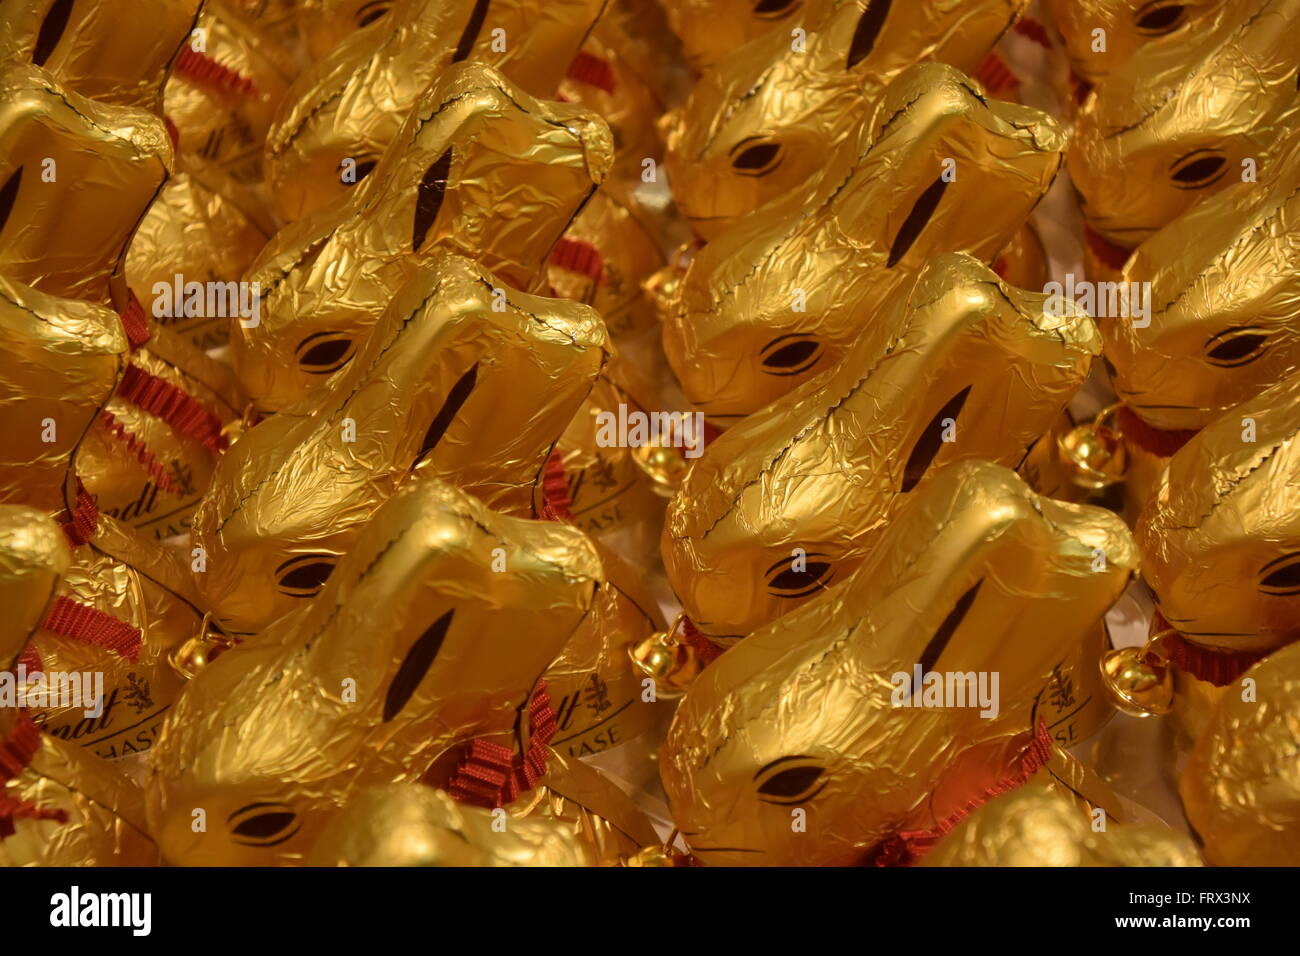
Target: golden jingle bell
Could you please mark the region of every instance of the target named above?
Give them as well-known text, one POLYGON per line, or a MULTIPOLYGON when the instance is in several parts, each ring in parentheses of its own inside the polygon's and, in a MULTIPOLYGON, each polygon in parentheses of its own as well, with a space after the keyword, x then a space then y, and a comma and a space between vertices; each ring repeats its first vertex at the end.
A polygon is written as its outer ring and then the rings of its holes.
POLYGON ((1106 420, 1114 417, 1120 406, 1116 404, 1102 411, 1094 421, 1078 425, 1057 439, 1060 460, 1073 482, 1083 488, 1099 490, 1123 480, 1127 467, 1127 452, 1117 425, 1111 428, 1105 424, 1106 420))
POLYGON ((191 680, 223 651, 235 646, 236 641, 211 628, 211 614, 207 612, 202 619, 198 633, 171 650, 168 655, 168 661, 173 670, 185 680, 191 680))
POLYGON ((637 669, 655 682, 656 698, 674 699, 683 695, 699 675, 702 665, 694 647, 677 639, 676 634, 685 619, 684 615, 679 615, 668 632, 656 632, 628 646, 628 654, 633 664, 637 669))
POLYGON ((1140 718, 1167 715, 1173 708, 1174 685, 1172 672, 1164 661, 1150 652, 1150 642, 1146 648, 1129 647, 1107 651, 1099 662, 1103 686, 1113 706, 1127 715, 1140 718))
POLYGON ((679 487, 689 466, 679 449, 663 444, 659 439, 638 445, 632 449, 632 459, 651 480, 655 492, 664 498, 671 498, 679 487))

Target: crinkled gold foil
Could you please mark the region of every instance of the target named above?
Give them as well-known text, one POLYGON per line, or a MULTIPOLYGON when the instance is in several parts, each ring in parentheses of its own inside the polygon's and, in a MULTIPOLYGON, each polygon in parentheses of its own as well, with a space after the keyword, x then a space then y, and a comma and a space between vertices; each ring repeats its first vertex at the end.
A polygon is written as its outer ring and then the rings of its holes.
MULTIPOLYGON (((375 163, 398 133, 409 110, 422 111, 431 87, 440 86, 458 63, 469 60, 491 64, 509 79, 497 82, 525 113, 536 113, 533 101, 515 93, 515 86, 534 96, 551 96, 606 0, 437 0, 407 0, 389 12, 375 29, 358 31, 302 75, 290 90, 266 140, 268 179, 277 211, 283 220, 293 220, 321 208, 350 187, 341 175, 345 159, 361 167, 375 163)), ((557 138, 573 115, 543 112, 540 122, 551 121, 557 138)), ((530 201, 542 200, 550 190, 534 179, 524 190, 530 201)), ((469 93, 462 87, 454 95, 469 93)))
POLYGON ((978 809, 955 827, 919 864, 926 867, 976 867, 999 866, 1034 867, 1072 867, 1159 866, 1194 867, 1203 865, 1195 847, 1188 839, 1159 824, 1109 824, 1105 830, 1095 831, 1090 820, 1066 797, 1034 782, 1022 788, 998 797, 978 809))
POLYGON ((1179 787, 1184 809, 1203 846, 1207 862, 1217 866, 1294 866, 1300 859, 1300 762, 1295 758, 1300 745, 1300 645, 1291 645, 1267 657, 1226 688, 1207 729, 1201 734, 1183 772, 1179 787))
POLYGON ((513 286, 536 292, 543 279, 547 253, 609 168, 613 155, 608 129, 598 117, 579 109, 535 100, 516 89, 490 67, 466 63, 451 69, 421 98, 378 166, 342 201, 283 230, 263 250, 245 277, 261 290, 261 322, 256 326, 233 329, 232 353, 243 382, 262 409, 278 411, 320 387, 351 356, 400 285, 444 250, 474 257, 513 286))
POLYGON ((684 281, 679 308, 664 323, 664 350, 689 400, 711 417, 725 422, 750 413, 835 364, 878 318, 882 306, 896 290, 907 288, 931 255, 964 250, 988 262, 1011 240, 1057 174, 1065 141, 1064 131, 1047 115, 1019 105, 986 101, 963 74, 942 64, 922 64, 906 71, 892 83, 852 140, 835 153, 815 190, 794 190, 732 226, 696 255, 684 281))
POLYGON ((696 70, 705 70, 747 43, 761 36, 802 25, 809 5, 795 0, 769 0, 757 2, 753 0, 662 0, 670 27, 682 43, 683 52, 696 70))
POLYGON ((1300 249, 1290 238, 1300 227, 1300 139, 1294 139, 1287 151, 1259 171, 1259 182, 1235 182, 1167 225, 1140 246, 1126 264, 1122 280, 1131 283, 1150 283, 1150 314, 1139 319, 1115 317, 1100 324, 1117 394, 1140 417, 1155 428, 1195 430, 1300 369, 1300 331, 1294 319, 1300 312, 1300 249))
POLYGON ((132 0, 130 11, 133 23, 126 28, 118 21, 124 7, 118 0, 7 0, 0 5, 0 62, 28 62, 46 69, 71 91, 102 102, 134 106, 158 113, 167 71, 179 47, 194 25, 202 0, 132 0))
POLYGON ((417 784, 397 784, 365 790, 332 820, 306 860, 309 866, 451 867, 590 866, 585 846, 577 842, 575 834, 562 823, 541 817, 503 821, 491 811, 459 804, 442 792, 417 784))
POLYGON ((1300 513, 1295 496, 1300 477, 1300 376, 1293 376, 1224 414, 1191 439, 1172 458, 1156 484, 1136 526, 1135 535, 1143 556, 1143 572, 1163 616, 1189 641, 1212 649, 1258 653, 1272 650, 1300 636, 1300 513))
POLYGON ((597 313, 579 303, 520 294, 464 258, 440 254, 396 294, 369 337, 331 387, 259 425, 240 438, 221 459, 209 493, 194 519, 193 542, 206 553, 207 569, 199 584, 219 618, 239 632, 254 632, 316 591, 377 506, 417 471, 455 482, 497 509, 531 514, 533 486, 540 479, 550 450, 579 407, 608 358, 609 340, 597 313))
POLYGON ((670 583, 700 632, 713 639, 736 640, 845 576, 872 550, 900 500, 930 468, 961 458, 985 458, 1014 467, 1083 382, 1101 341, 1090 318, 1070 304, 1053 317, 1045 295, 1011 288, 973 258, 956 254, 939 257, 923 270, 910 294, 899 293, 834 370, 810 381, 724 433, 691 468, 669 507, 661 549, 670 583))
POLYGON ((996 751, 1001 735, 1026 727, 1029 707, 1045 673, 1090 631, 1136 570, 1136 552, 1123 522, 1107 511, 1038 498, 1009 470, 984 462, 960 462, 926 479, 856 573, 740 642, 703 671, 679 707, 662 753, 661 772, 673 817, 694 853, 707 864, 851 864, 917 812, 949 763, 973 741, 990 741, 996 751), (980 706, 904 707, 896 676, 913 670, 998 676, 998 712, 982 718, 980 706), (795 808, 804 811, 803 827, 791 826, 795 808))
POLYGON ((147 792, 150 823, 168 861, 177 864, 289 863, 302 860, 331 816, 369 785, 416 781, 439 755, 472 737, 510 732, 542 672, 588 612, 600 575, 599 561, 582 533, 558 523, 529 521, 494 513, 473 497, 434 478, 416 480, 376 513, 311 606, 211 663, 184 689, 151 756, 147 792), (191 826, 199 809, 205 812, 206 830, 191 826))
POLYGON ((1069 169, 1089 225, 1104 238, 1126 249, 1136 246, 1206 196, 1242 180, 1250 163, 1266 171, 1300 118, 1300 100, 1296 96, 1294 36, 1300 28, 1300 0, 1240 0, 1216 30, 1205 33, 1194 48, 1150 44, 1142 54, 1111 74, 1082 107, 1068 154, 1069 169))
POLYGON ((680 212, 700 236, 710 240, 728 223, 774 198, 805 188, 807 182, 821 173, 828 155, 846 139, 889 81, 914 63, 933 58, 969 72, 1023 11, 1027 0, 976 0, 959 4, 927 1, 893 5, 879 0, 831 0, 813 5, 799 25, 802 37, 792 37, 789 30, 775 30, 721 59, 701 77, 684 106, 666 114, 669 180, 680 212))

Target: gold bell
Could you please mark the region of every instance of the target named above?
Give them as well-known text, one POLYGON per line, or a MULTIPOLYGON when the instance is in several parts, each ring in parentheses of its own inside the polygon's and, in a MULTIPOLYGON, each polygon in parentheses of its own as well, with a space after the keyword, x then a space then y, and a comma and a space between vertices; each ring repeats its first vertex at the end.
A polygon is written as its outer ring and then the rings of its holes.
POLYGON ((205 614, 196 634, 173 649, 168 656, 169 663, 175 672, 184 679, 191 680, 203 669, 207 666, 216 655, 233 646, 234 642, 226 636, 210 629, 210 614, 205 614))
POLYGON ((1127 453, 1118 424, 1106 425, 1107 420, 1113 419, 1120 406, 1116 404, 1104 409, 1092 422, 1079 425, 1058 439, 1057 445, 1061 460, 1072 481, 1081 487, 1092 490, 1098 490, 1123 480, 1128 465, 1127 453))
POLYGON ((677 639, 676 634, 685 616, 680 613, 668 632, 656 632, 628 646, 628 654, 636 668, 656 682, 656 697, 670 699, 681 697, 700 673, 701 667, 698 657, 693 647, 677 639))
POLYGON ((1126 715, 1142 718, 1167 714, 1172 710, 1174 693, 1173 676, 1167 664, 1154 650, 1155 643, 1169 631, 1165 631, 1151 638, 1143 648, 1131 647, 1107 651, 1100 660, 1102 683, 1113 706, 1126 715))
POLYGON ((685 475, 688 465, 678 449, 660 444, 655 441, 633 447, 632 452, 633 461, 651 478, 655 492, 663 497, 671 497, 680 485, 685 475))

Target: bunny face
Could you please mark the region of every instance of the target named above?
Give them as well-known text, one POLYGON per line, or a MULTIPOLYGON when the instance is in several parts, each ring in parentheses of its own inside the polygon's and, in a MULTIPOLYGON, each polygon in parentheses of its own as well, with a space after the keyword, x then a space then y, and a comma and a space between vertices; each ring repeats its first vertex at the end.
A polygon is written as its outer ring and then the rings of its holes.
POLYGON ((1147 44, 1159 44, 1162 48, 1178 44, 1185 51, 1208 31, 1217 28, 1233 5, 1226 0, 1048 0, 1053 18, 1063 37, 1072 68, 1077 75, 1094 84, 1130 61, 1140 49, 1148 56, 1147 44), (1104 49, 1098 50, 1097 29, 1104 30, 1104 49))
POLYGON ((1143 556, 1144 574, 1167 621, 1190 641, 1210 648, 1255 653, 1268 652, 1300 636, 1300 513, 1293 499, 1300 476, 1300 376, 1292 376, 1215 420, 1176 453, 1158 481, 1135 529, 1143 556))
POLYGON ((261 408, 278 411, 316 390, 355 355, 380 312, 402 284, 442 251, 463 253, 522 289, 536 288, 549 250, 612 164, 609 129, 593 114, 570 107, 544 104, 521 93, 490 68, 467 63, 448 71, 421 99, 378 166, 349 197, 281 231, 261 253, 246 277, 261 289, 261 322, 254 328, 239 327, 232 338, 233 359, 246 386, 261 408), (548 198, 520 203, 521 194, 548 198))
POLYGON ((193 539, 207 554, 208 569, 200 583, 221 618, 235 631, 255 631, 316 592, 375 508, 415 470, 455 482, 499 510, 530 511, 532 486, 540 474, 550 449, 573 416, 609 356, 608 339, 599 316, 585 305, 515 293, 465 259, 442 255, 397 293, 364 349, 331 390, 253 428, 221 458, 212 488, 194 518, 193 539))
POLYGON ((700 859, 709 864, 823 865, 852 863, 895 829, 932 789, 946 763, 968 743, 1022 726, 1040 678, 1076 644, 1120 594, 1137 565, 1131 539, 1119 518, 1100 509, 1039 499, 1011 471, 983 462, 962 462, 941 471, 926 482, 891 525, 871 560, 836 587, 749 636, 706 669, 678 708, 661 759, 661 773, 675 821, 700 859), (986 720, 977 707, 898 707, 897 674, 913 675, 916 666, 927 672, 999 674, 1000 711, 986 720), (794 832, 791 808, 806 810, 807 832, 794 832), (1095 548, 1106 554, 1105 570, 1096 570, 1095 548))
POLYGON ((1300 368, 1300 330, 1295 321, 1300 292, 1300 249, 1285 239, 1300 226, 1300 149, 1290 159, 1280 160, 1264 182, 1233 184, 1175 220, 1142 245, 1128 262, 1123 278, 1130 282, 1151 282, 1152 309, 1149 324, 1119 319, 1101 324, 1117 393, 1140 417, 1157 428, 1196 430, 1300 368))
POLYGON ((1026 6, 1024 0, 986 0, 958 5, 935 2, 898 4, 883 0, 830 0, 815 7, 815 19, 798 24, 805 37, 793 40, 788 29, 777 29, 725 57, 701 77, 683 108, 667 119, 667 170, 678 209, 701 238, 714 239, 728 223, 793 189, 802 189, 855 127, 864 103, 873 103, 886 83, 908 66, 923 59, 939 59, 969 71, 1026 6))
POLYGON ((0 77, 0 272, 54 295, 108 302, 111 277, 120 283, 121 302, 125 300, 125 279, 115 275, 133 229, 165 178, 172 151, 162 121, 145 111, 92 101, 62 89, 48 73, 36 66, 11 64, 0 77))
POLYGON ((116 387, 129 346, 117 313, 93 303, 55 297, 0 277, 0 354, 4 355, 0 386, 0 432, 7 437, 0 451, 0 500, 21 500, 51 513, 61 507, 64 482, 75 450, 116 387), (56 424, 53 442, 47 442, 41 423, 51 418, 56 424))
MULTIPOLYGON (((551 95, 604 4, 602 0, 409 0, 394 9, 375 30, 363 30, 338 46, 298 80, 285 96, 285 105, 267 136, 267 172, 273 198, 282 220, 294 220, 326 206, 352 188, 342 174, 344 160, 352 160, 360 171, 378 161, 412 110, 423 112, 431 91, 442 88, 466 67, 481 69, 505 92, 491 109, 538 114, 539 104, 526 94, 551 95)), ((512 140, 508 156, 528 158, 526 174, 516 179, 513 170, 493 169, 493 176, 506 175, 505 181, 486 180, 494 202, 500 203, 511 194, 510 183, 519 182, 537 186, 536 169, 554 158, 534 155, 528 134, 512 140)), ((556 121, 544 152, 550 152, 565 126, 571 127, 570 137, 588 137, 582 126, 594 124, 591 115, 547 105, 541 119, 556 121)), ((556 190, 528 189, 527 207, 556 190)), ((601 179, 597 158, 591 172, 601 179)), ((463 85, 452 96, 469 92, 463 85)))
POLYGON ((6 609, 0 634, 0 671, 12 668, 44 615, 61 577, 69 566, 70 556, 66 540, 53 521, 37 509, 23 505, 3 504, 0 508, 0 602, 6 609))
POLYGON ((820 5, 814 0, 663 0, 662 5, 672 30, 681 41, 685 55, 697 70, 705 70, 748 42, 767 34, 787 31, 793 27, 801 25, 811 8, 815 11, 820 5))
POLYGON ((0 62, 26 61, 50 71, 67 89, 94 100, 156 110, 170 63, 194 22, 202 0, 142 0, 132 5, 132 13, 146 29, 121 29, 114 19, 121 6, 109 0, 4 0, 0 7, 0 62))
POLYGON ((1206 728, 1198 738, 1180 780, 1179 789, 1186 815, 1202 843, 1207 861, 1214 866, 1293 866, 1300 851, 1300 762, 1295 757, 1300 748, 1300 645, 1291 645, 1269 656, 1242 675, 1254 682, 1254 694, 1246 695, 1237 683, 1226 688, 1206 728))
POLYGON ((971 456, 1014 466, 1083 382, 1101 343, 1091 320, 1071 306, 1061 318, 1050 316, 1045 295, 1008 288, 986 267, 965 255, 936 258, 921 274, 909 296, 900 295, 835 370, 808 383, 724 433, 692 467, 669 507, 661 547, 670 582, 698 629, 712 639, 736 640, 847 575, 875 546, 875 535, 887 524, 900 495, 908 494, 932 466, 971 456), (1008 373, 990 377, 986 370, 997 367, 1008 373))
POLYGON ((220 657, 190 683, 175 706, 150 762, 149 817, 170 863, 270 864, 300 860, 330 815, 368 784, 416 781, 439 754, 470 737, 508 732, 542 673, 589 609, 600 575, 599 561, 582 533, 560 524, 511 518, 493 512, 476 499, 435 479, 419 479, 379 510, 310 609, 287 617, 259 638, 220 657), (206 812, 207 832, 192 830, 195 809, 206 812))
POLYGON ((1126 248, 1134 247, 1208 195, 1243 177, 1243 160, 1253 160, 1261 170, 1271 169, 1275 154, 1300 115, 1293 38, 1300 25, 1300 0, 1249 0, 1250 14, 1225 22, 1191 51, 1180 46, 1152 50, 1113 74, 1082 108, 1068 155, 1069 171, 1082 199, 1082 209, 1091 227, 1108 240, 1126 248))
POLYGON ((921 64, 897 77, 852 141, 839 148, 813 197, 800 189, 736 223, 697 254, 685 279, 680 305, 664 324, 665 351, 691 403, 715 420, 741 418, 837 363, 896 289, 907 287, 933 254, 963 250, 987 262, 1005 246, 1056 176, 1065 142, 1064 131, 1046 115, 1017 105, 986 101, 957 70, 938 64, 921 64))

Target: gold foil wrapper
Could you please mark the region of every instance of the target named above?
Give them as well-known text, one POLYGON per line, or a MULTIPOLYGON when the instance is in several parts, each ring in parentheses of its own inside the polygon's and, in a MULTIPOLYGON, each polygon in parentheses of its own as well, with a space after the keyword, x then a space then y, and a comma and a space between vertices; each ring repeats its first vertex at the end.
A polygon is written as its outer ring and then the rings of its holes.
POLYGON ((1196 435, 1171 458, 1136 524, 1135 535, 1143 556, 1143 573, 1166 620, 1192 643, 1214 650, 1260 653, 1276 649, 1300 636, 1300 558, 1294 543, 1300 536, 1300 510, 1296 505, 1296 489, 1300 484, 1300 377, 1293 376, 1223 415, 1196 435))
POLYGON ((188 865, 289 863, 303 860, 329 819, 368 786, 417 781, 436 758, 473 737, 501 734, 513 729, 541 673, 589 610, 600 575, 600 563, 584 536, 574 528, 499 515, 465 493, 433 478, 417 480, 374 515, 313 604, 208 665, 187 687, 173 708, 161 740, 151 755, 147 792, 150 823, 169 862, 188 865), (207 829, 192 827, 199 809, 205 811, 207 829))
POLYGON ((989 263, 1008 243, 1057 175, 1065 132, 1046 114, 1018 105, 985 100, 966 76, 941 64, 923 64, 903 72, 888 88, 853 140, 836 151, 813 191, 795 189, 727 230, 695 256, 683 284, 679 307, 664 323, 664 350, 690 402, 722 423, 750 413, 837 363, 878 318, 879 311, 896 291, 908 288, 930 256, 963 250, 989 263))
POLYGON ((948 765, 974 742, 989 742, 990 751, 973 762, 983 766, 1005 751, 1004 734, 1026 728, 1033 697, 1048 671, 1092 630, 1136 570, 1136 552, 1124 524, 1108 511, 1038 498, 1009 470, 984 462, 961 462, 927 478, 879 541, 870 560, 837 585, 746 638, 706 668, 679 706, 662 753, 661 774, 675 822, 700 860, 715 865, 850 865, 916 815, 948 765), (971 682, 998 674, 997 713, 970 700, 925 707, 920 687, 904 693, 916 673, 971 674, 971 682), (792 827, 794 809, 804 810, 804 828, 792 827))
POLYGON ((239 326, 232 338, 232 356, 246 387, 262 409, 279 411, 318 388, 350 358, 398 288, 438 254, 455 251, 475 259, 513 286, 537 292, 542 283, 547 254, 613 162, 609 129, 589 111, 529 98, 489 67, 468 63, 449 70, 421 98, 378 165, 348 198, 282 230, 264 249, 245 277, 261 290, 261 320, 255 327, 239 326))
POLYGON ((1014 467, 1084 381, 1101 341, 1090 318, 1070 304, 1054 317, 1046 295, 1009 288, 984 266, 966 255, 939 256, 922 272, 910 294, 900 294, 833 371, 812 380, 723 434, 692 467, 669 507, 661 546, 665 567, 676 594, 701 633, 714 640, 734 641, 844 577, 874 550, 896 507, 930 469, 961 458, 983 458, 1014 467))
POLYGON ((1207 729, 1201 734, 1183 772, 1179 787, 1184 809, 1203 846, 1208 863, 1218 866, 1294 866, 1300 858, 1300 764, 1295 760, 1300 741, 1300 646, 1291 645, 1267 657, 1226 688, 1207 729))
POLYGON ((662 0, 670 26, 681 42, 684 54, 696 70, 705 70, 754 39, 779 30, 787 31, 802 24, 802 15, 808 7, 804 4, 782 0, 755 3, 751 0, 662 0))
MULTIPOLYGON (((346 159, 361 167, 375 163, 398 134, 405 116, 427 101, 429 89, 443 84, 459 62, 476 61, 499 69, 510 92, 516 87, 535 96, 551 96, 606 0, 449 0, 407 0, 390 11, 375 29, 358 31, 302 75, 289 92, 265 143, 268 178, 278 216, 290 221, 322 208, 350 187, 341 174, 346 159)), ((544 113, 544 119, 559 120, 551 132, 560 136, 564 119, 544 113)), ((534 179, 529 195, 545 196, 547 191, 534 179)), ((535 113, 532 100, 521 99, 518 109, 535 113)))
POLYGON ((956 826, 919 864, 926 867, 1196 867, 1202 865, 1195 846, 1188 839, 1159 824, 1108 824, 1105 830, 1095 830, 1090 819, 1071 800, 1042 785, 1034 783, 989 801, 956 826))
POLYGON ((665 115, 668 176, 678 208, 698 235, 711 240, 731 221, 790 191, 802 191, 810 180, 822 174, 827 156, 842 144, 889 81, 918 61, 933 59, 973 72, 987 51, 1024 10, 1027 0, 977 0, 960 4, 929 2, 891 4, 876 0, 832 0, 810 6, 811 15, 798 25, 803 36, 792 37, 789 29, 774 30, 719 61, 701 77, 685 104, 665 115))
POLYGON ((1195 47, 1153 45, 1105 79, 1080 111, 1068 154, 1069 169, 1089 225, 1106 240, 1125 248, 1134 247, 1208 195, 1242 180, 1250 163, 1260 170, 1269 169, 1300 116, 1300 103, 1295 94, 1294 36, 1300 27, 1299 0, 1243 0, 1215 31, 1203 33, 1195 47))
POLYGON ((608 337, 597 313, 582 304, 521 294, 461 257, 439 255, 397 293, 364 344, 330 388, 249 430, 220 460, 210 491, 194 519, 193 542, 205 551, 208 567, 200 585, 220 619, 238 632, 254 632, 316 592, 379 504, 416 471, 452 481, 499 510, 531 514, 534 484, 540 481, 550 451, 588 393, 609 355, 608 337))

